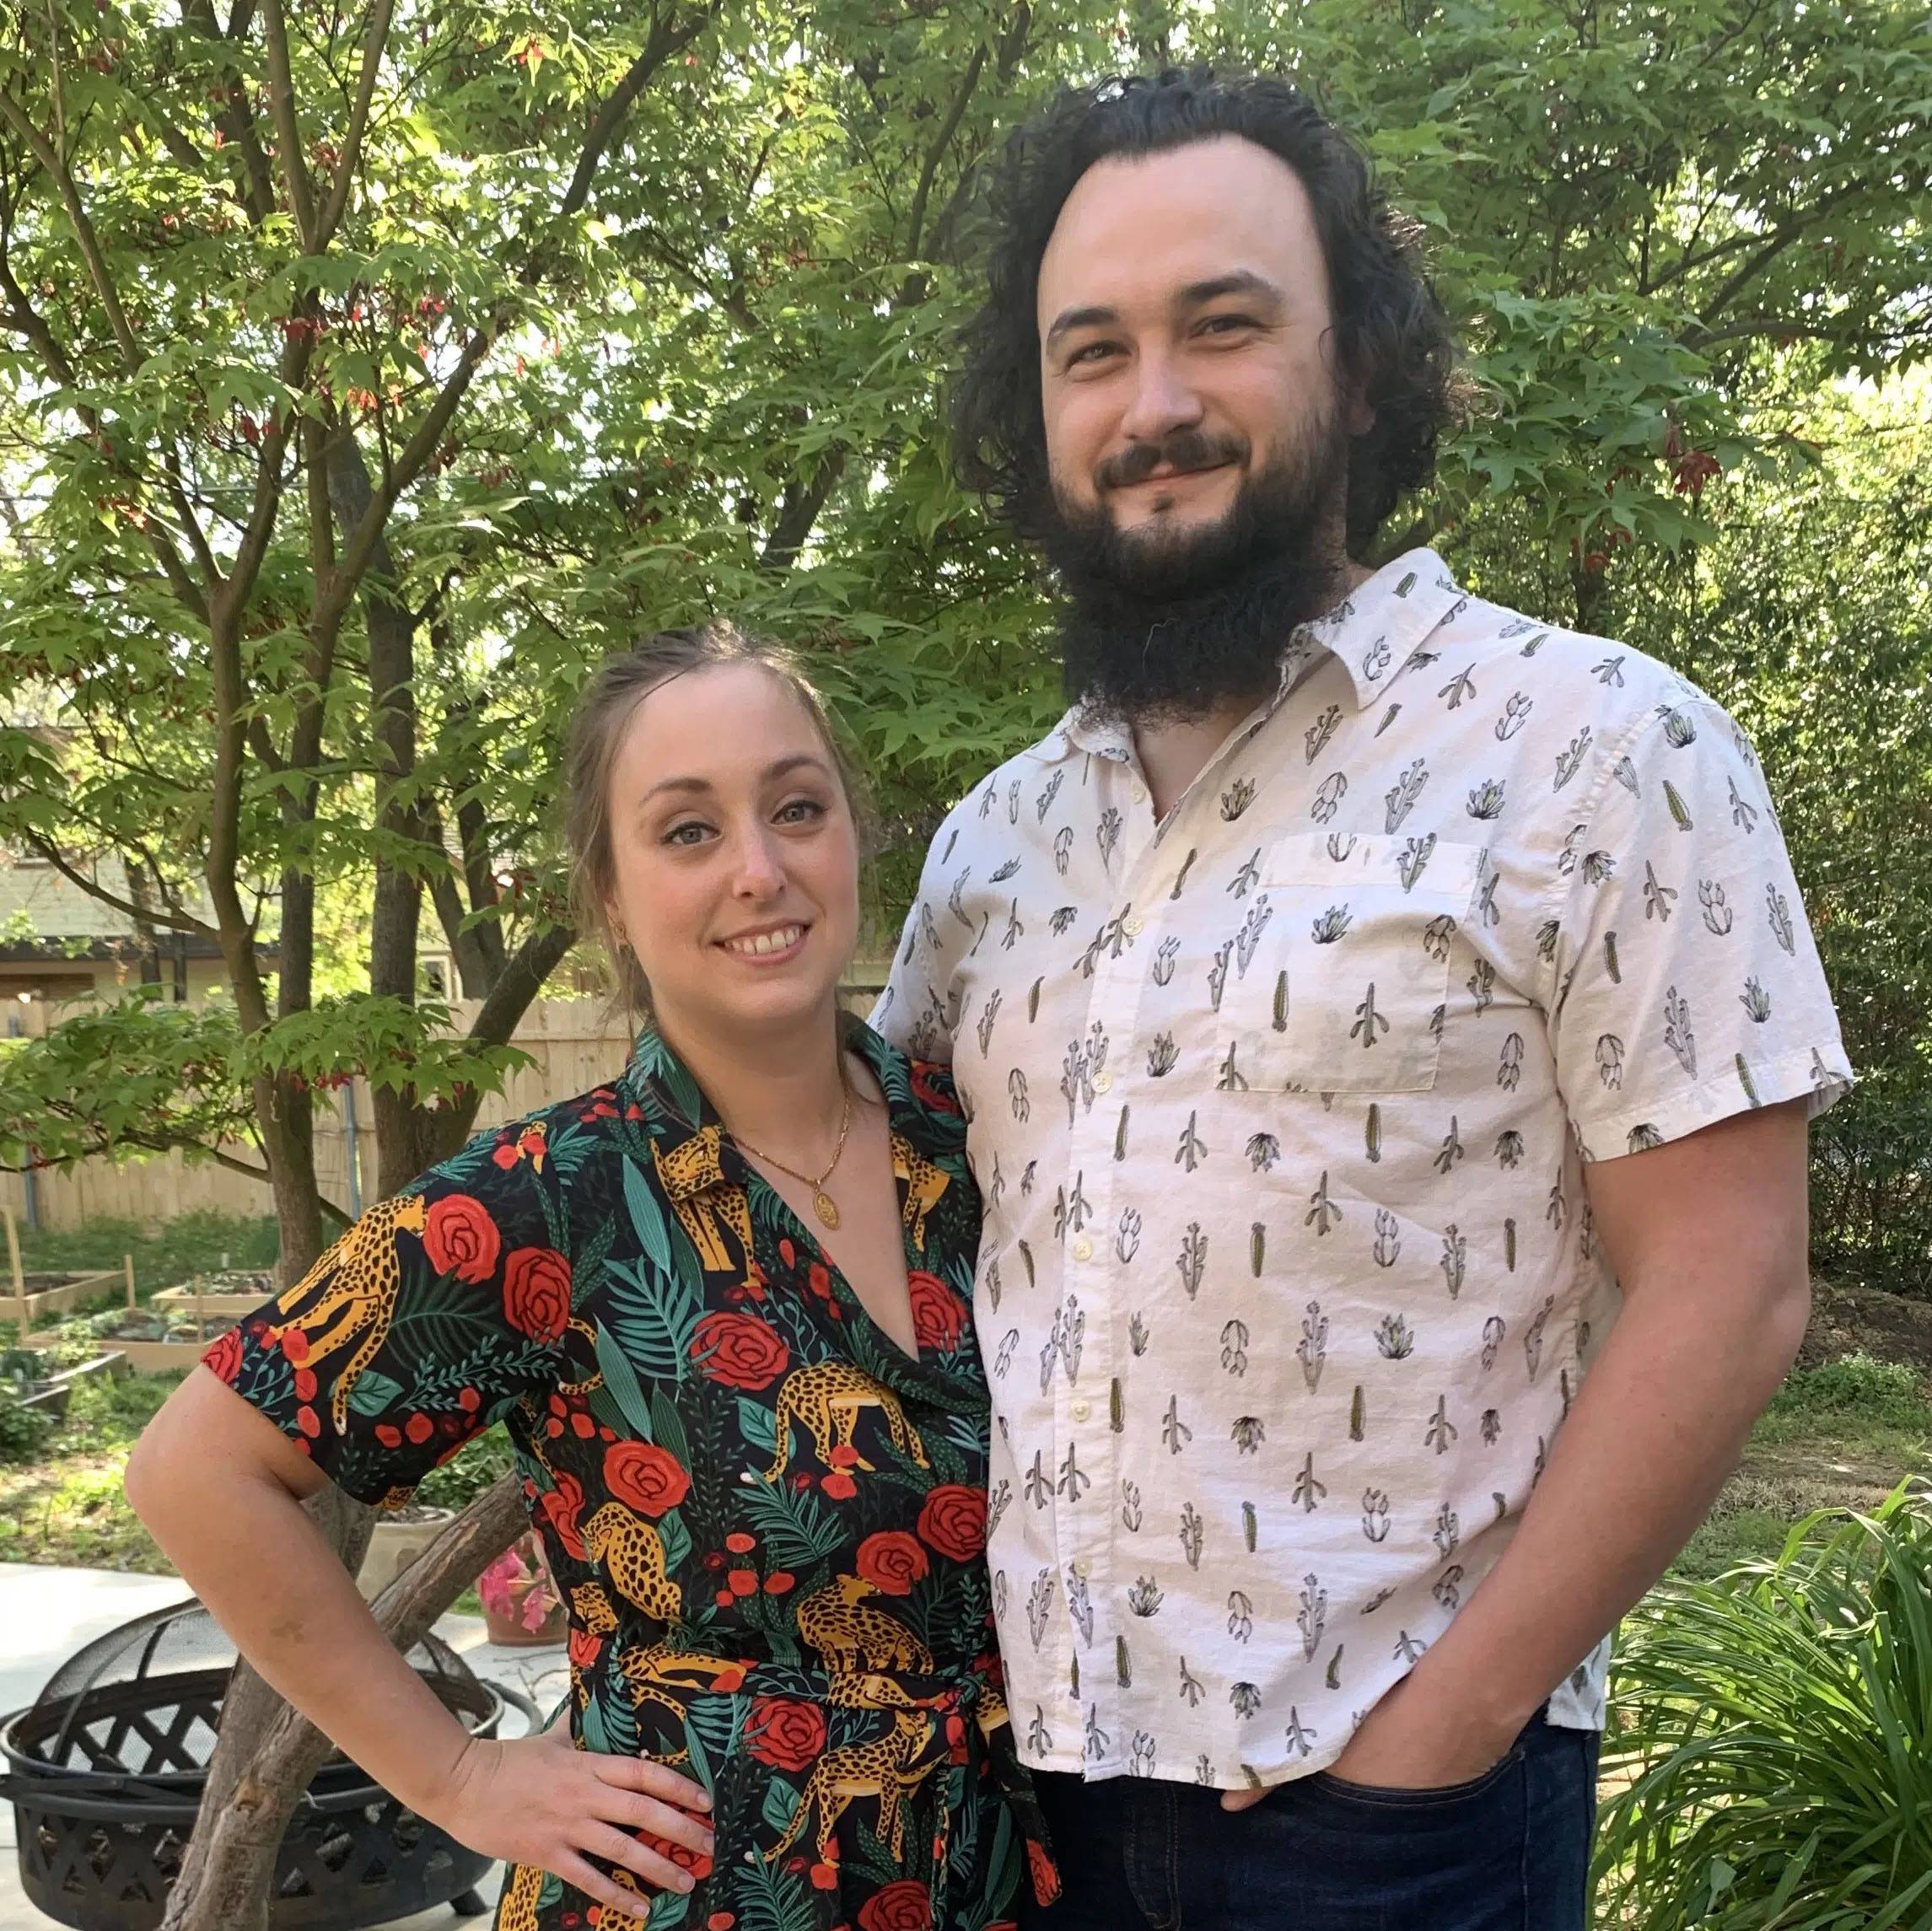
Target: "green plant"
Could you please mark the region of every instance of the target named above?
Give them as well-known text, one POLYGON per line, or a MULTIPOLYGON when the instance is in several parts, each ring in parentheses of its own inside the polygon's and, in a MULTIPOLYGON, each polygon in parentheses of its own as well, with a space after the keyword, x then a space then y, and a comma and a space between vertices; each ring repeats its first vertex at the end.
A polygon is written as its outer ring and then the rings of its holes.
POLYGON ((25 1407, 13 1380, 0 1377, 0 1462, 26 1462, 37 1456, 53 1429, 51 1421, 42 1410, 25 1407))
POLYGON ((1747 1563, 1713 1582, 1665 1584, 1627 1624, 1615 1670, 1603 1767, 1607 1786, 1596 1866, 1606 1922, 1639 1931, 1923 1931, 1932 1924, 1932 1488, 1904 1483, 1875 1512, 1822 1511, 1798 1525, 1773 1560, 1747 1563))
POLYGON ((1932 1417, 1919 1374, 1909 1364, 1881 1361, 1863 1352, 1789 1375, 1766 1411, 1775 1419, 1854 1417, 1860 1421, 1908 1429, 1924 1429, 1932 1417))
POLYGON ((514 1469, 514 1457, 508 1433, 499 1423, 466 1445, 458 1455, 431 1471, 417 1487, 414 1499, 424 1504, 460 1510, 514 1469))

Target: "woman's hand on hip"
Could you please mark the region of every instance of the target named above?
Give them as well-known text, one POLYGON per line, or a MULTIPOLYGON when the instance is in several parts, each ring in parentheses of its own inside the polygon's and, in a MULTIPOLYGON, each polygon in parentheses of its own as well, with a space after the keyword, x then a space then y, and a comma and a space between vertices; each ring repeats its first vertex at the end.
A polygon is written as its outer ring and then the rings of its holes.
POLYGON ((591 1857, 625 1869, 654 1889, 689 1892, 694 1875, 638 1838, 640 1832, 709 1858, 715 1842, 707 1816, 711 1799, 701 1786, 654 1761, 579 1751, 562 1724, 538 1735, 507 1741, 472 1739, 455 1767, 449 1795, 432 1821, 473 1850, 509 1862, 541 1867, 605 1906, 634 1911, 638 1897, 590 1863, 591 1857))

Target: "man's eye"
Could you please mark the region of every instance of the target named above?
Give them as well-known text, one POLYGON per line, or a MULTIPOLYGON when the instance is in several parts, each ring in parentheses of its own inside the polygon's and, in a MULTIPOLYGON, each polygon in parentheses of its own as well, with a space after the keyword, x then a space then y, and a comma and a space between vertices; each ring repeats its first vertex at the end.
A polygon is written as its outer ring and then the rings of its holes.
POLYGON ((1204 334, 1227 335, 1250 331, 1257 325, 1251 317, 1237 315, 1219 315, 1206 318, 1200 325, 1200 332, 1204 334))
POLYGON ((1105 342, 1097 342, 1086 345, 1077 350, 1068 358, 1068 368, 1093 364, 1115 353, 1115 345, 1105 342))

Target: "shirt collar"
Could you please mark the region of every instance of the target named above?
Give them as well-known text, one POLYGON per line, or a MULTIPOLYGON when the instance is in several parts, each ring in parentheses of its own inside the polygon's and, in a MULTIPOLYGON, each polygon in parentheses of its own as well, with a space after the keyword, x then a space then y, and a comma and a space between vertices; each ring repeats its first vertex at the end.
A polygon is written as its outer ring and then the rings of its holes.
MULTIPOLYGON (((1417 547, 1383 567, 1324 615, 1296 628, 1283 659, 1279 680, 1265 711, 1272 714, 1315 662, 1329 654, 1339 660, 1350 680, 1357 710, 1363 709, 1413 664, 1429 660, 1423 647, 1426 638, 1463 607, 1467 596, 1434 550, 1417 547)), ((1131 731, 1117 719, 1093 715, 1075 704, 1036 749, 1044 761, 1056 762, 1078 750, 1124 763, 1133 757, 1131 731)))

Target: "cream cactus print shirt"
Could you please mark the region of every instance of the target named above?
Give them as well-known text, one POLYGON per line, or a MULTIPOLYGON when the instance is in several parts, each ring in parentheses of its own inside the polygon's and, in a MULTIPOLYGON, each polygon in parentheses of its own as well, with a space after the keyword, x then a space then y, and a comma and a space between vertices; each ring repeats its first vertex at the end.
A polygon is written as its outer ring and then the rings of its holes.
MULTIPOLYGON (((1581 1165, 1664 1143, 1742 1110, 1805 1095, 1821 1111, 1851 1078, 1827 988, 1757 757, 1726 713, 1670 670, 1631 649, 1535 622, 1464 594, 1432 551, 1412 551, 1294 639, 1278 696, 1236 730, 1160 824, 1125 733, 1074 714, 974 789, 939 829, 875 1025, 913 1053, 952 1062, 987 1213, 975 1297, 995 1413, 988 1551, 1015 1733, 1032 1767, 1099 1778, 1125 1772, 1233 1787, 1318 1771, 1466 1602, 1507 1545, 1617 1301, 1592 1229, 1581 1165)), ((1601 1651, 1556 1694, 1552 1720, 1587 1729, 1602 1721, 1601 1651)))

